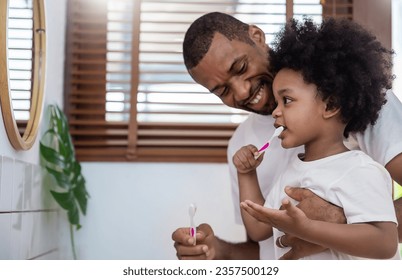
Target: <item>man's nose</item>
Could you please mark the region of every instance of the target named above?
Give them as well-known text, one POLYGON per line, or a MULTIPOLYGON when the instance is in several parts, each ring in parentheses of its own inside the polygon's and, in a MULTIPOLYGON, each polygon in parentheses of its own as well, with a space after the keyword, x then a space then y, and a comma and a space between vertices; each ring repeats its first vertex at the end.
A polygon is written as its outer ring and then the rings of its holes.
POLYGON ((250 81, 240 78, 242 77, 237 77, 233 80, 233 84, 234 96, 236 102, 245 102, 250 96, 250 88, 251 86, 250 81))

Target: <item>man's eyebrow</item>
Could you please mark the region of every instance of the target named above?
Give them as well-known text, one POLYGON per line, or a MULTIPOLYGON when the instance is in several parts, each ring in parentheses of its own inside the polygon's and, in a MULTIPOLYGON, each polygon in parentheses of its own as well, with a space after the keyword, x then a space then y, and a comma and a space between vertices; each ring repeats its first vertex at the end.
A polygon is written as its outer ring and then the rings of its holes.
POLYGON ((218 85, 208 91, 212 92, 210 93, 214 93, 218 88, 222 87, 222 85, 218 85))
MULTIPOLYGON (((235 73, 237 72, 233 69, 235 69, 235 67, 243 61, 244 61, 247 55, 245 55, 235 58, 230 67, 228 71, 228 73, 236 74, 235 73)), ((218 85, 213 88, 209 90, 212 93, 218 89, 219 88, 224 86, 222 85, 218 85)))

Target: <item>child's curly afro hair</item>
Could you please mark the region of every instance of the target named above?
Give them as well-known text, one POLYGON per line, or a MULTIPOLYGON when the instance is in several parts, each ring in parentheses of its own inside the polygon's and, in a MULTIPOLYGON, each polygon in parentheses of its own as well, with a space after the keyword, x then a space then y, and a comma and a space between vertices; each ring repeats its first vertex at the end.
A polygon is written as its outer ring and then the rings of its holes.
POLYGON ((384 48, 374 35, 356 23, 346 19, 336 19, 330 18, 325 20, 320 24, 316 24, 310 19, 304 19, 301 23, 295 20, 288 22, 285 27, 277 36, 270 52, 270 69, 275 75, 281 68, 288 68, 300 72, 306 83, 312 83, 316 85, 320 96, 332 108, 340 108, 342 121, 346 124, 344 135, 348 136, 349 132, 363 132, 369 124, 374 125, 377 119, 382 105, 386 103, 385 94, 387 89, 391 88, 393 78, 392 73, 392 56, 393 52, 384 48))

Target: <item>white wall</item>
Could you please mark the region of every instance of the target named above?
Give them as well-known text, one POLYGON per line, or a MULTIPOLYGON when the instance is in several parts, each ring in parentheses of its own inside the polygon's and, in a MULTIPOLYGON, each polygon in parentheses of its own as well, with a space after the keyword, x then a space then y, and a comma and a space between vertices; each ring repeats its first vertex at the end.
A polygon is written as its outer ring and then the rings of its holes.
MULTIPOLYGON (((39 161, 38 140, 29 151, 15 151, 9 143, 4 127, 2 114, 0 114, 0 236, 0 259, 51 259, 66 255, 60 245, 64 243, 59 233, 59 212, 54 203, 50 202, 48 192, 42 188, 39 161)), ((45 0, 45 10, 47 18, 47 63, 45 93, 45 105, 52 103, 61 103, 63 88, 63 70, 64 56, 66 0, 45 0)), ((45 129, 46 122, 44 114, 41 124, 41 131, 45 129)), ((43 133, 39 132, 39 136, 43 133)))
POLYGON ((193 164, 155 163, 83 163, 83 171, 88 183, 87 187, 91 197, 89 201, 87 217, 83 220, 83 228, 79 230, 77 237, 80 259, 176 259, 171 233, 177 228, 183 226, 189 226, 188 205, 194 201, 197 205, 197 212, 195 218, 197 224, 207 222, 212 226, 218 236, 230 241, 241 241, 245 239, 244 229, 235 224, 233 206, 229 185, 229 176, 226 164, 193 164))

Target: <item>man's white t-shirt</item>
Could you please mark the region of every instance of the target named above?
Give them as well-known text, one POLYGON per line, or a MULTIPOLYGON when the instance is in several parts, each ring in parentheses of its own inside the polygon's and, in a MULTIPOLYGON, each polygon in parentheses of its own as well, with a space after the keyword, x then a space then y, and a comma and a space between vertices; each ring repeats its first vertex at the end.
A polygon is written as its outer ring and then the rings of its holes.
MULTIPOLYGON (((402 152, 402 103, 391 91, 387 91, 387 103, 383 106, 376 124, 367 128, 365 132, 354 135, 345 144, 351 149, 360 149, 382 165, 386 164, 396 156, 402 152)), ((271 114, 266 116, 255 114, 252 114, 242 123, 238 127, 229 141, 227 156, 231 182, 232 195, 236 220, 237 223, 243 224, 240 212, 237 172, 232 160, 233 155, 243 146, 250 144, 260 147, 270 138, 275 129, 273 125, 274 120, 271 114)), ((266 197, 279 177, 284 171, 290 159, 294 158, 298 154, 303 152, 303 147, 299 147, 291 149, 283 149, 280 143, 280 139, 274 139, 272 143, 265 153, 263 161, 257 169, 257 174, 263 196, 266 197)), ((271 238, 264 241, 260 242, 260 247, 274 248, 274 243, 271 238)), ((274 253, 260 251, 260 255, 261 259, 274 259, 274 253)))

